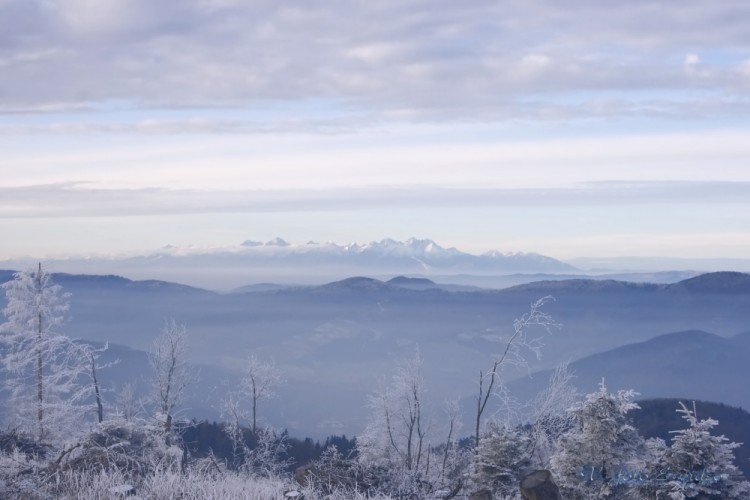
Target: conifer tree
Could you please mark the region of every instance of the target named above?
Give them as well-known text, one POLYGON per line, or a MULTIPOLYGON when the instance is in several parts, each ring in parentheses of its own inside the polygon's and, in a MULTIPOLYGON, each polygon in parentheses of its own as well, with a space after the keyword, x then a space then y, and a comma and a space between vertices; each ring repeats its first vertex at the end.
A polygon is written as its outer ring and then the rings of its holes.
POLYGON ((76 344, 59 330, 64 323, 68 305, 69 294, 63 292, 60 286, 53 283, 49 274, 39 264, 37 269, 15 273, 12 280, 2 285, 6 293, 7 305, 3 311, 7 321, 0 326, 0 339, 3 349, 2 365, 7 372, 4 387, 8 394, 11 408, 6 418, 8 424, 31 436, 38 442, 48 442, 73 427, 74 420, 83 418, 84 412, 80 405, 87 395, 87 390, 79 384, 79 377, 86 372, 86 365, 76 344))
POLYGON ((616 498, 629 487, 623 476, 640 467, 640 458, 644 449, 644 442, 633 426, 629 424, 626 416, 628 412, 639 407, 633 400, 636 393, 632 390, 623 390, 610 394, 602 380, 598 391, 588 394, 583 402, 571 410, 575 418, 574 427, 562 435, 557 452, 551 458, 552 467, 565 499, 616 498))
POLYGON ((750 498, 750 485, 744 478, 734 463, 734 450, 741 444, 728 441, 727 437, 714 435, 710 433, 719 422, 713 418, 698 419, 696 409, 691 410, 681 401, 677 412, 681 413, 688 426, 684 429, 673 431, 675 435, 669 448, 663 448, 663 452, 657 458, 656 466, 650 468, 651 476, 641 489, 644 493, 657 498, 667 498, 671 500, 680 500, 688 498, 713 499, 743 499, 750 498))
POLYGON ((471 479, 475 490, 490 490, 494 495, 511 496, 517 493, 519 481, 524 473, 528 471, 531 464, 530 456, 531 448, 531 434, 521 427, 512 427, 495 423, 489 423, 474 455, 471 471, 471 479))

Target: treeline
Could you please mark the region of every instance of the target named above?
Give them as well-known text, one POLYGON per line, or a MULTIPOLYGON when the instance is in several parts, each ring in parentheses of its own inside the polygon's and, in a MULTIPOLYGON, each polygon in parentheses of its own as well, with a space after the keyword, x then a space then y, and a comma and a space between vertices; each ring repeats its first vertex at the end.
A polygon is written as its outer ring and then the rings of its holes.
MULTIPOLYGON (((226 424, 222 423, 202 421, 198 422, 193 421, 180 431, 180 436, 190 455, 196 458, 205 458, 211 456, 231 466, 235 462, 237 446, 229 437, 227 433, 226 424)), ((283 431, 278 438, 285 440, 284 450, 279 454, 279 459, 287 464, 287 472, 292 472, 298 467, 319 459, 325 450, 333 446, 345 457, 356 457, 357 438, 348 438, 344 435, 339 436, 333 435, 328 437, 321 443, 308 437, 302 439, 289 436, 287 432, 283 431)), ((251 450, 255 449, 258 445, 258 438, 250 428, 243 428, 243 434, 244 446, 251 450)))

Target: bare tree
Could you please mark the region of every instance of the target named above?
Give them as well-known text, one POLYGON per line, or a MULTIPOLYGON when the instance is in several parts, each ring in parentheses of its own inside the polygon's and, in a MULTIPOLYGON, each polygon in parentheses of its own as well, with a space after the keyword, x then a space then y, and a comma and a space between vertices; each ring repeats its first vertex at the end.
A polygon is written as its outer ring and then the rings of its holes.
POLYGON ((562 325, 554 321, 550 315, 541 309, 548 301, 555 300, 550 296, 546 296, 532 303, 528 312, 514 320, 513 333, 507 341, 503 352, 495 359, 491 368, 486 373, 480 370, 479 375, 479 389, 477 399, 477 407, 475 425, 475 452, 479 447, 481 420, 486 408, 490 396, 497 393, 497 386, 503 388, 502 371, 509 366, 514 366, 528 369, 527 355, 532 354, 540 359, 542 346, 541 337, 529 337, 529 329, 536 326, 542 328, 546 333, 550 333, 552 328, 558 328, 562 325), (483 385, 487 379, 487 386, 483 385))
POLYGON ((49 274, 39 264, 36 270, 15 273, 13 280, 3 284, 8 304, 3 312, 7 321, 0 326, 0 340, 4 346, 3 367, 9 372, 4 385, 10 394, 13 413, 10 417, 16 426, 29 432, 39 442, 47 440, 54 433, 52 427, 62 430, 70 427, 72 419, 83 416, 76 407, 87 396, 78 383, 78 377, 86 371, 75 345, 70 338, 57 331, 64 323, 68 305, 69 294, 63 293, 61 287, 53 283, 49 274))
POLYGON ((396 471, 400 470, 409 473, 427 465, 423 461, 427 455, 427 434, 430 426, 424 414, 424 381, 422 375, 422 359, 418 350, 413 359, 401 365, 396 371, 389 386, 376 392, 370 399, 369 405, 372 411, 372 416, 360 440, 360 457, 367 463, 384 465, 396 471))
POLYGON ((283 382, 273 361, 265 362, 250 354, 245 364, 244 373, 236 390, 228 391, 222 403, 222 417, 227 420, 224 429, 232 444, 234 459, 234 466, 255 475, 267 477, 278 476, 288 464, 282 457, 286 447, 286 434, 278 435, 271 427, 258 427, 258 406, 260 401, 274 397, 276 388, 283 382), (251 424, 252 440, 254 446, 249 446, 246 437, 246 430, 242 425, 249 420, 251 424))
POLYGON ((275 395, 275 391, 278 386, 282 384, 282 380, 273 361, 268 362, 260 360, 256 356, 250 355, 247 360, 243 377, 240 384, 241 393, 250 400, 252 409, 252 433, 257 436, 257 415, 258 405, 260 401, 271 398, 275 395))
POLYGON ((172 423, 174 410, 182 401, 185 388, 194 380, 189 371, 186 362, 188 346, 187 341, 187 330, 185 324, 179 324, 172 318, 166 319, 160 335, 154 342, 150 356, 150 360, 153 371, 153 396, 161 417, 164 421, 164 432, 169 433, 172 429, 172 423))
POLYGON ((454 445, 454 435, 458 427, 460 416, 460 407, 458 401, 451 401, 446 403, 446 412, 449 422, 448 427, 448 431, 444 450, 440 475, 441 480, 444 478, 451 449, 454 445))
POLYGON ((107 368, 119 362, 119 360, 100 365, 98 362, 100 355, 108 349, 108 344, 105 343, 102 347, 97 348, 87 343, 79 342, 75 342, 75 348, 80 359, 79 363, 87 367, 85 374, 89 378, 91 383, 89 392, 92 394, 96 407, 97 422, 101 423, 104 419, 104 410, 101 385, 99 379, 98 370, 107 368))
POLYGON ((532 459, 538 468, 545 469, 550 467, 550 458, 554 453, 561 436, 573 426, 575 420, 573 415, 569 410, 579 402, 579 394, 572 382, 574 376, 570 370, 567 363, 563 363, 556 368, 550 377, 548 385, 535 399, 532 404, 530 419, 532 424, 531 431, 532 459))
POLYGON ((259 431, 258 424, 258 407, 260 402, 274 397, 276 390, 283 382, 273 361, 262 361, 254 355, 249 355, 246 361, 243 374, 236 389, 228 391, 223 402, 223 413, 229 420, 230 424, 236 431, 240 431, 244 421, 249 421, 253 435, 257 436, 259 431))
POLYGON ((132 383, 128 382, 121 387, 117 395, 116 403, 117 405, 117 409, 125 421, 128 422, 132 421, 138 414, 138 408, 140 404, 136 395, 135 387, 132 383))

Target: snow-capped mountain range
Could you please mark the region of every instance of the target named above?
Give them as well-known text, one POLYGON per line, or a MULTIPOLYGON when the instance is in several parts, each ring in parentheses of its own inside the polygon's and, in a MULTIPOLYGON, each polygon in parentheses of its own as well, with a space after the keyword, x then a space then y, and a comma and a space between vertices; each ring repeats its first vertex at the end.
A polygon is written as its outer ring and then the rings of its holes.
MULTIPOLYGON (((493 276, 515 274, 576 274, 577 268, 553 258, 534 253, 504 253, 493 251, 478 255, 467 253, 454 248, 446 248, 429 239, 411 238, 405 241, 389 239, 362 244, 358 243, 340 244, 333 242, 293 244, 280 237, 265 242, 250 240, 228 247, 181 247, 169 245, 149 254, 134 256, 109 256, 44 260, 54 271, 73 273, 100 274, 117 274, 136 279, 160 279, 209 288, 227 290, 240 286, 262 282, 312 284, 338 280, 353 276, 376 276, 381 277, 403 275, 443 276, 449 275, 493 276)), ((21 269, 36 264, 36 258, 0 262, 0 268, 21 269)))
POLYGON ((205 258, 211 256, 234 260, 241 260, 248 264, 261 263, 277 263, 281 261, 289 265, 308 265, 314 262, 322 264, 355 265, 365 271, 385 271, 395 266, 394 272, 417 272, 428 273, 435 271, 499 273, 518 272, 569 272, 577 270, 573 266, 552 258, 534 253, 502 253, 495 250, 478 255, 463 252, 453 247, 445 248, 430 239, 411 238, 405 241, 385 239, 364 244, 352 243, 341 245, 331 241, 322 243, 311 241, 304 244, 293 244, 279 237, 266 242, 246 240, 237 247, 207 249, 167 247, 150 257, 205 258))

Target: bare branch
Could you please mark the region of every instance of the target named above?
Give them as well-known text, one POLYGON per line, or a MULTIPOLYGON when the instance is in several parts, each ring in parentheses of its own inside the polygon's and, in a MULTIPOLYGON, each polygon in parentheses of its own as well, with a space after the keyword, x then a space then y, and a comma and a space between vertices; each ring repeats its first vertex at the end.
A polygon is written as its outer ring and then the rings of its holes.
POLYGON ((529 330, 533 327, 542 327, 547 334, 551 333, 552 328, 557 329, 561 327, 549 314, 541 309, 547 302, 555 300, 552 296, 545 296, 531 304, 528 312, 513 321, 513 333, 506 343, 503 351, 493 362, 492 368, 486 373, 480 371, 479 378, 479 390, 477 400, 477 409, 475 423, 475 453, 478 448, 480 438, 481 420, 490 397, 495 394, 494 389, 498 379, 502 374, 502 370, 508 365, 530 369, 525 354, 530 353, 540 359, 542 346, 541 337, 529 338, 529 330), (484 380, 489 376, 489 382, 485 391, 484 380))

